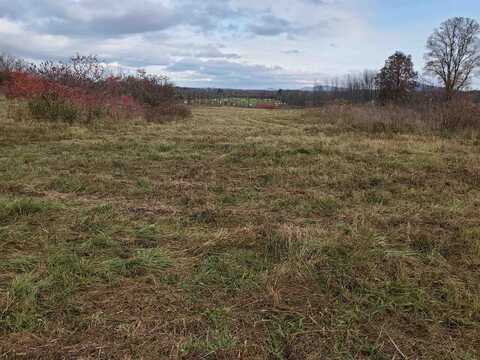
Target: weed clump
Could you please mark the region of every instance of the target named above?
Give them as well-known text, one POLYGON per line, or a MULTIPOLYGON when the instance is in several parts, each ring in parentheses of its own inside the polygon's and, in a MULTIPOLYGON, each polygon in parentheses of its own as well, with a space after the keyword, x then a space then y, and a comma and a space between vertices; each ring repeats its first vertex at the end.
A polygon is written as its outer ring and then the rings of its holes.
POLYGON ((264 252, 266 257, 278 262, 299 260, 301 261, 306 260, 314 255, 320 248, 320 233, 315 230, 312 230, 292 225, 286 224, 276 227, 267 226, 262 232, 262 240, 264 248, 264 252))
POLYGON ((7 199, 0 199, 0 223, 20 218, 32 216, 37 214, 42 213, 59 206, 50 202, 42 201, 37 200, 28 198, 22 198, 20 199, 15 199, 11 200, 7 199))
POLYGON ((6 306, 0 313, 0 331, 3 329, 11 331, 21 331, 30 330, 36 326, 40 319, 38 312, 38 306, 39 286, 32 274, 28 274, 19 275, 13 279, 7 291, 6 306))

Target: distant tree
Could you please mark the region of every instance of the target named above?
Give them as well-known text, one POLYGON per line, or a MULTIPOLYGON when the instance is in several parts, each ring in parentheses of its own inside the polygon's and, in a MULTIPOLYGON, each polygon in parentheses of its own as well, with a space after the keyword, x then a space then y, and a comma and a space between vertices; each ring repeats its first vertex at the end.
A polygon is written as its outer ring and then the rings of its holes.
POLYGON ((414 71, 414 67, 411 56, 409 54, 408 56, 401 52, 397 52, 386 60, 385 65, 380 71, 376 77, 375 82, 379 92, 379 96, 382 101, 399 101, 403 100, 415 90, 418 74, 414 71))
POLYGON ((376 71, 369 70, 365 70, 362 74, 362 83, 363 89, 367 91, 366 101, 370 101, 374 100, 376 93, 376 81, 375 83, 376 75, 376 71))
POLYGON ((476 69, 480 68, 480 24, 473 19, 460 17, 456 17, 443 22, 428 39, 427 46, 428 51, 425 56, 426 64, 425 69, 426 73, 432 74, 443 82, 447 99, 450 99, 454 93, 463 89, 469 85, 469 82, 476 69))
POLYGON ((94 87, 100 84, 107 74, 107 69, 105 64, 99 60, 97 56, 93 55, 86 56, 77 54, 66 62, 62 61, 52 61, 50 60, 44 61, 37 65, 32 65, 30 71, 48 80, 55 81, 67 86, 84 87, 94 87))
POLYGON ((71 68, 71 72, 74 80, 78 83, 92 82, 94 83, 98 82, 104 78, 106 74, 106 67, 99 58, 95 55, 82 55, 78 54, 70 59, 71 68))
POLYGON ((22 60, 8 54, 0 53, 0 86, 9 79, 11 73, 17 71, 22 71, 28 68, 29 64, 22 60))
POLYGON ((0 71, 8 72, 17 71, 22 71, 28 67, 29 65, 23 60, 10 55, 5 53, 0 53, 0 71))

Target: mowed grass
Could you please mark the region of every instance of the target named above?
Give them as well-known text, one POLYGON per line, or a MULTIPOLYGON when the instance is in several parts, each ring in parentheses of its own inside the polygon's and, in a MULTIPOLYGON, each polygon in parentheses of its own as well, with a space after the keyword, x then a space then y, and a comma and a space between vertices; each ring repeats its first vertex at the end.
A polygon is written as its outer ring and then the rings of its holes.
POLYGON ((366 133, 299 110, 268 111, 230 108, 196 108, 191 119, 162 124, 132 123, 108 123, 90 127, 69 127, 58 124, 13 122, 3 113, 0 119, 0 352, 5 358, 228 359, 478 359, 480 355, 480 138, 476 135, 366 133))

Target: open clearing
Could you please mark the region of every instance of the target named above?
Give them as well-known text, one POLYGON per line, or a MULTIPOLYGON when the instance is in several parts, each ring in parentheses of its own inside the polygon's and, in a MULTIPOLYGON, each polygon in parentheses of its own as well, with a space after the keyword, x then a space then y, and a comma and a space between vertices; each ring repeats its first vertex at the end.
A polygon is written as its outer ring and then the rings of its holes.
POLYGON ((191 119, 162 124, 132 123, 105 124, 89 127, 14 122, 0 114, 0 357, 11 358, 155 359, 170 358, 199 359, 476 359, 480 357, 480 136, 367 133, 330 123, 311 112, 296 110, 271 111, 228 108, 196 108, 191 119))

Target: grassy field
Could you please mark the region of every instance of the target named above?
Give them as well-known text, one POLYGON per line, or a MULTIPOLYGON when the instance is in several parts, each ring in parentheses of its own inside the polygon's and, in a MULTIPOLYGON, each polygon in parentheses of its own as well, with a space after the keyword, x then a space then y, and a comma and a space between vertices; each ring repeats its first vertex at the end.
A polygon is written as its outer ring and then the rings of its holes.
POLYGON ((297 110, 272 111, 226 108, 195 108, 191 119, 162 124, 132 123, 108 123, 91 127, 19 122, 7 119, 5 104, 0 104, 0 349, 0 358, 51 359, 69 358, 98 359, 480 359, 480 137, 439 134, 411 134, 368 133, 325 121, 316 113, 297 110))

